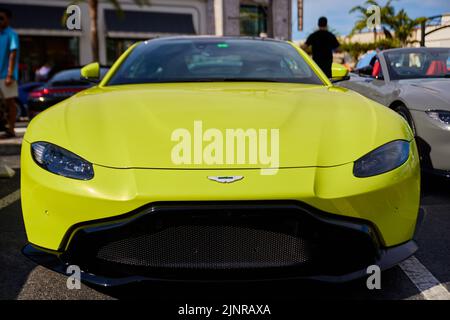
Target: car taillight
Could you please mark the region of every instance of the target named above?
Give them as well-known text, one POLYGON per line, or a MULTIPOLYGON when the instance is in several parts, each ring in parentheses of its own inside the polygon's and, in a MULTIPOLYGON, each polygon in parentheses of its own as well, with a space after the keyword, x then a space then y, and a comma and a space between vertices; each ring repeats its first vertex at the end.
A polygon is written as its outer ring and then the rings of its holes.
POLYGON ((29 97, 32 98, 37 98, 42 97, 48 94, 49 93, 49 89, 45 88, 41 90, 39 90, 33 91, 29 93, 29 97))
POLYGON ((82 90, 82 88, 74 88, 54 89, 44 88, 44 89, 33 91, 29 93, 29 97, 34 99, 42 97, 49 95, 70 95, 78 92, 82 90))

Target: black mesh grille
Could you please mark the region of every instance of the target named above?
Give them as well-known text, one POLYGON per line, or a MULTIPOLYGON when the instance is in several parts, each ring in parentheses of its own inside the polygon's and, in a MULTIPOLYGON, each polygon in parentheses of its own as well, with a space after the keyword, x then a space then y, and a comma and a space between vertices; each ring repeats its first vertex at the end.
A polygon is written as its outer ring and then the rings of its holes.
POLYGON ((323 213, 314 214, 299 205, 234 203, 216 205, 207 203, 195 204, 167 205, 163 203, 150 208, 121 222, 108 222, 95 227, 81 228, 75 233, 63 258, 70 263, 79 265, 84 271, 110 276, 139 275, 170 278, 180 278, 189 277, 194 274, 200 278, 235 273, 247 278, 262 274, 276 273, 282 271, 286 276, 290 273, 313 274, 343 274, 366 267, 375 261, 378 250, 370 226, 364 225, 360 228, 354 228, 354 224, 346 222, 341 224, 323 218, 323 213))
POLYGON ((152 234, 140 234, 106 244, 98 250, 97 257, 106 261, 130 265, 160 268, 229 269, 240 268, 260 268, 290 266, 305 263, 309 258, 307 244, 303 239, 282 233, 236 226, 183 225, 165 229, 152 234))

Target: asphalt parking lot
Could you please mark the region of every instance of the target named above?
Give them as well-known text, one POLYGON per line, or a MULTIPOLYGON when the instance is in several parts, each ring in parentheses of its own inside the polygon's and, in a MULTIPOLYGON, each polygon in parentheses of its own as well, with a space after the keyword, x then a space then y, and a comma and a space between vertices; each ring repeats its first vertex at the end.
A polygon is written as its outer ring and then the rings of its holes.
POLYGON ((364 279, 344 284, 325 284, 301 281, 266 282, 233 284, 194 284, 160 283, 144 284, 109 290, 89 287, 84 285, 79 289, 68 290, 66 284, 66 277, 36 265, 22 255, 21 249, 27 242, 22 218, 19 194, 20 182, 20 168, 19 161, 20 139, 0 144, 0 159, 16 170, 15 177, 7 179, 0 179, 0 299, 100 299, 147 298, 153 301, 172 300, 182 303, 198 301, 216 303, 224 303, 229 300, 247 302, 259 299, 290 301, 305 299, 341 299, 398 300, 449 299, 450 281, 450 210, 450 181, 433 177, 425 176, 423 180, 423 189, 422 206, 427 214, 417 241, 420 248, 414 257, 401 265, 381 273, 381 290, 368 290, 364 279))

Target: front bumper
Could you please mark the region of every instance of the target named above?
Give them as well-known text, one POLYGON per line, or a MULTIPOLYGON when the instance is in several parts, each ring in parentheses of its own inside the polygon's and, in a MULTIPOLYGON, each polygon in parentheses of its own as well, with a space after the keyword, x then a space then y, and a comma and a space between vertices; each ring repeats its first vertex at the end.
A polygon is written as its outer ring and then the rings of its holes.
POLYGON ((420 153, 422 167, 427 171, 439 175, 449 177, 450 175, 450 131, 448 127, 440 124, 435 120, 431 118, 424 111, 410 110, 413 117, 416 129, 417 143, 420 153))
MULTIPOLYGON (((218 174, 218 170, 117 169, 94 165, 95 176, 92 180, 84 181, 70 179, 50 173, 36 165, 31 157, 30 144, 25 140, 22 146, 21 200, 28 241, 33 245, 26 248, 25 253, 32 259, 54 270, 65 273, 65 267, 75 262, 81 266, 83 280, 88 282, 109 285, 119 284, 150 279, 200 279, 194 274, 169 277, 167 272, 141 272, 142 269, 124 272, 106 272, 82 259, 85 252, 73 249, 80 230, 87 230, 99 224, 114 225, 122 218, 133 218, 136 214, 148 216, 148 212, 137 212, 152 204, 181 203, 185 204, 218 202, 235 203, 261 201, 285 201, 298 203, 311 216, 322 222, 325 215, 330 226, 336 226, 336 221, 344 221, 346 226, 356 221, 356 228, 350 228, 349 234, 357 233, 359 241, 355 241, 356 245, 347 240, 340 248, 335 246, 342 237, 336 237, 327 242, 330 248, 336 248, 336 253, 325 263, 316 263, 307 270, 291 269, 301 264, 302 250, 301 242, 291 242, 298 250, 292 265, 275 262, 275 270, 266 270, 259 275, 263 279, 296 277, 334 281, 344 281, 363 276, 368 265, 376 264, 385 269, 406 258, 416 250, 415 242, 411 242, 416 227, 420 193, 420 172, 416 147, 413 142, 408 161, 398 168, 384 174, 364 179, 353 177, 353 162, 333 167, 281 168, 276 175, 262 176, 259 169, 227 170, 227 174, 241 175, 246 178, 231 184, 220 184, 206 178, 218 174), (339 273, 319 268, 324 265, 336 265, 333 261, 358 262, 356 266, 340 266, 339 273), (363 248, 358 249, 358 243, 365 243, 363 248), (358 259, 361 254, 364 259, 358 259)), ((247 275, 235 277, 228 271, 226 277, 249 279, 247 275)), ((262 239, 262 233, 256 232, 251 240, 262 239)), ((252 246, 248 246, 245 252, 250 255, 252 246)), ((221 230, 225 238, 231 235, 221 230)), ((327 233, 322 231, 322 236, 327 240, 327 233)), ((274 219, 274 227, 281 220, 274 219)), ((210 278, 221 278, 212 273, 210 278)), ((277 252, 266 247, 269 253, 277 252)), ((280 241, 286 241, 286 237, 281 236, 280 241)), ((272 217, 278 217, 277 213, 272 212, 272 217)), ((309 232, 320 229, 311 227, 309 232)), ((113 247, 107 252, 115 252, 113 247)))
MULTIPOLYGON (((115 286, 144 281, 242 281, 288 279, 305 279, 329 282, 344 282, 366 276, 368 265, 377 265, 382 270, 390 268, 410 256, 418 249, 414 239, 393 247, 386 248, 381 244, 378 232, 370 222, 359 219, 336 217, 295 201, 164 203, 155 203, 117 218, 95 221, 79 226, 71 232, 66 251, 60 252, 47 250, 30 244, 24 248, 23 253, 35 262, 65 275, 69 265, 79 265, 82 280, 91 284, 105 286, 115 286)), ((419 211, 419 223, 424 214, 419 211)))

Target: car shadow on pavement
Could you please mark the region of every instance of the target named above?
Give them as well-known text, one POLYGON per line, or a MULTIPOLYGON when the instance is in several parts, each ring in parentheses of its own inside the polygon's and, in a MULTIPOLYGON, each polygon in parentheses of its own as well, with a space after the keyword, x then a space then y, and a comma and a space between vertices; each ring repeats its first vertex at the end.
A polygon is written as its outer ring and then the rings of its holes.
POLYGON ((450 178, 446 178, 442 176, 435 175, 423 173, 421 179, 422 201, 422 205, 435 204, 440 204, 445 203, 446 205, 450 205, 450 178))
POLYGON ((417 238, 419 250, 415 255, 424 266, 450 291, 450 233, 447 231, 450 230, 450 178, 445 178, 440 176, 426 175, 422 175, 422 191, 421 206, 424 208, 426 215, 417 238))
POLYGON ((29 275, 36 266, 35 264, 22 255, 21 250, 27 241, 21 211, 20 202, 16 202, 0 211, 0 300, 16 299, 22 289, 23 285, 27 282, 29 275), (16 215, 20 215, 19 219, 16 215))

